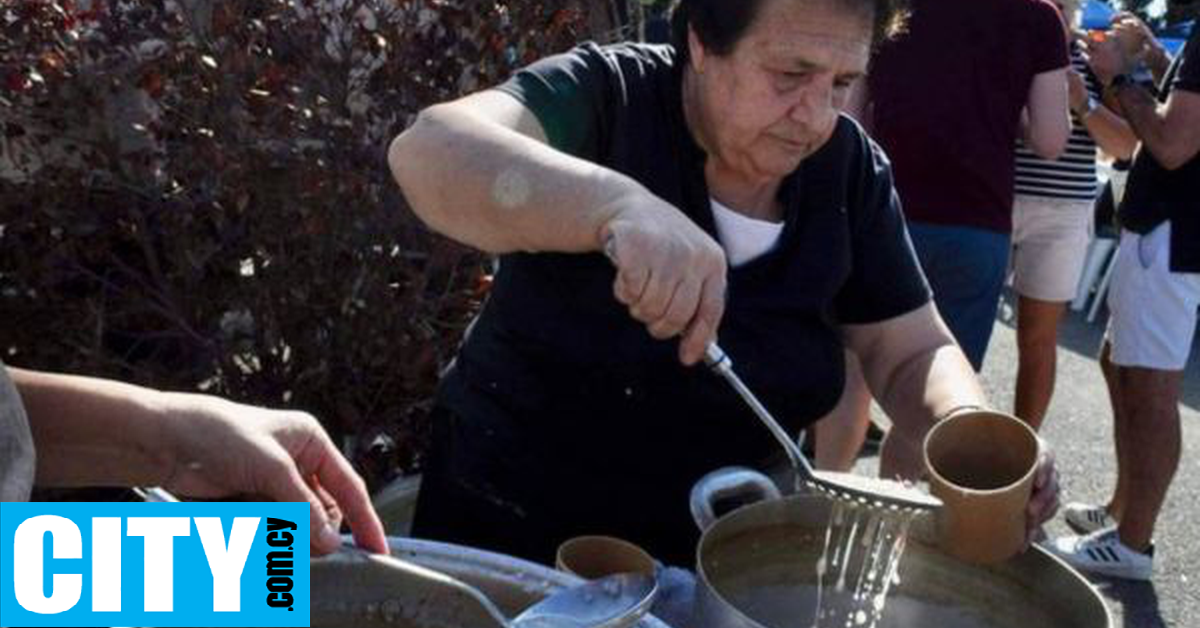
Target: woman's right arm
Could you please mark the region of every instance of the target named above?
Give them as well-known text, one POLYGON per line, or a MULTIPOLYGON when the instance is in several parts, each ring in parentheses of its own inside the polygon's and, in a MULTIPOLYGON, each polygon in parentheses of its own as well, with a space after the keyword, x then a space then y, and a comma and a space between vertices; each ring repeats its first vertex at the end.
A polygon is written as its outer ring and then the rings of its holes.
POLYGON ((683 334, 679 356, 686 365, 698 361, 715 335, 724 308, 725 260, 721 247, 678 209, 654 195, 630 177, 554 149, 533 112, 507 93, 486 91, 422 111, 415 123, 391 143, 388 159, 394 176, 416 214, 431 228, 451 238, 489 252, 607 252, 618 270, 614 294, 657 339, 683 334))
POLYGON ((430 227, 454 239, 489 252, 537 251, 582 252, 601 250, 604 227, 615 218, 625 199, 644 201, 649 194, 633 179, 549 147, 544 131, 533 113, 516 99, 499 91, 486 91, 421 111, 415 123, 392 142, 389 152, 389 166, 414 211, 430 227))

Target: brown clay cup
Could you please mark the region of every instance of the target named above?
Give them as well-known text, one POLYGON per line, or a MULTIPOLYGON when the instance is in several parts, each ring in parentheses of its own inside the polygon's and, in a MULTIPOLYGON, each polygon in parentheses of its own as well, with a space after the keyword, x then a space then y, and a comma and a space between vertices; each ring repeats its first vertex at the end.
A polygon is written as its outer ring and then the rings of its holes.
POLYGON ((556 569, 590 580, 621 573, 637 573, 655 577, 655 561, 645 550, 634 544, 619 538, 607 536, 580 536, 569 539, 560 545, 556 554, 556 569))
POLYGON ((1026 544, 1026 510, 1031 495, 1038 457, 1038 440, 1031 427, 1015 417, 992 411, 973 411, 957 414, 937 424, 927 435, 923 446, 931 493, 945 503, 936 515, 940 547, 947 553, 963 561, 978 564, 995 564, 1016 555, 1026 544))

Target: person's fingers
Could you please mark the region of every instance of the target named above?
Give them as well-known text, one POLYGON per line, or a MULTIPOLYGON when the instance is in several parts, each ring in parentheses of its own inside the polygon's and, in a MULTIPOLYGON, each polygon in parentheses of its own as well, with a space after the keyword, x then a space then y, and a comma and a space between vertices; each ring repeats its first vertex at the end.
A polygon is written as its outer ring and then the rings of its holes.
POLYGON ((264 479, 262 492, 272 499, 284 502, 308 502, 310 511, 310 525, 311 545, 314 555, 328 554, 336 550, 340 544, 340 537, 330 525, 324 505, 315 493, 309 488, 292 459, 282 456, 278 458, 269 457, 260 469, 264 479))
POLYGON ((604 240, 603 249, 604 254, 617 271, 614 281, 614 295, 618 302, 628 306, 638 301, 644 291, 649 278, 649 267, 640 260, 640 252, 629 246, 623 246, 618 237, 618 232, 614 230, 609 232, 604 240))
POLYGON ((317 468, 313 470, 321 487, 331 496, 349 525, 356 544, 363 549, 378 553, 388 553, 388 546, 384 530, 371 502, 364 482, 345 459, 325 437, 316 439, 322 449, 317 468))
POLYGON ((641 265, 624 268, 619 268, 617 275, 614 293, 619 302, 628 306, 635 304, 641 299, 646 290, 650 280, 650 271, 648 267, 641 265))
POLYGON ((314 493, 324 508, 330 528, 340 533, 344 519, 344 515, 336 501, 321 485, 315 474, 306 478, 308 486, 314 493))
POLYGON ((675 264, 668 262, 658 262, 652 268, 645 290, 639 299, 631 305, 630 311, 634 318, 648 325, 656 321, 664 316, 681 279, 680 273, 674 268, 675 264))
POLYGON ((683 364, 692 365, 702 359, 708 345, 715 341, 717 332, 725 308, 725 278, 723 273, 707 278, 701 289, 701 294, 695 314, 680 344, 680 359, 683 364))
POLYGON ((1032 530, 1051 518, 1057 512, 1059 505, 1059 493, 1058 476, 1053 453, 1043 445, 1034 481, 1033 493, 1027 511, 1028 527, 1032 530))
POLYGON ((688 276, 678 284, 663 316, 651 323, 648 328, 652 336, 659 339, 671 338, 683 332, 693 318, 699 303, 701 292, 702 280, 694 276, 688 276))

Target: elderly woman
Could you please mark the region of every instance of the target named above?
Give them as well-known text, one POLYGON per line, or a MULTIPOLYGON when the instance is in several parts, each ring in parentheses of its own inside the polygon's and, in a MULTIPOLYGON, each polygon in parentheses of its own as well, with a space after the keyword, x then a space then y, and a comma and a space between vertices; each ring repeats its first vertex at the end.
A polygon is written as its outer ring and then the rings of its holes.
MULTIPOLYGON (((902 17, 892 0, 682 0, 673 16, 674 46, 589 44, 531 65, 501 86, 427 109, 391 146, 389 159, 395 177, 417 214, 436 231, 502 257, 491 294, 440 387, 434 441, 416 514, 415 533, 550 561, 557 543, 579 533, 604 533, 630 538, 667 562, 690 564, 697 535, 688 517, 688 489, 701 475, 723 465, 757 465, 779 447, 734 393, 698 361, 717 334, 748 384, 792 431, 818 419, 837 402, 843 385, 843 345, 863 356, 865 374, 896 424, 884 461, 888 474, 918 476, 920 439, 937 418, 985 400, 970 366, 938 317, 908 239, 886 160, 855 123, 839 113, 852 83, 865 73, 873 44, 895 31, 902 17)), ((1036 523, 1052 514, 1057 490, 1045 463, 1029 518, 1036 523)))

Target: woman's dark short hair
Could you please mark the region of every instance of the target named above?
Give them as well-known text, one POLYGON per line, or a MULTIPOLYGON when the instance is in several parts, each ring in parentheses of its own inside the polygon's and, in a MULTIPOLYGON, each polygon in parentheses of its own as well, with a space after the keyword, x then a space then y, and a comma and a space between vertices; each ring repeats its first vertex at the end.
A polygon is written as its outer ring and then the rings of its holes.
MULTIPOLYGON (((689 54, 687 37, 689 26, 694 30, 705 49, 719 56, 729 54, 752 23, 765 0, 675 0, 671 18, 672 41, 681 60, 686 60, 689 54)), ((901 32, 908 16, 906 0, 833 0, 852 10, 874 11, 873 41, 876 46, 901 32)))

